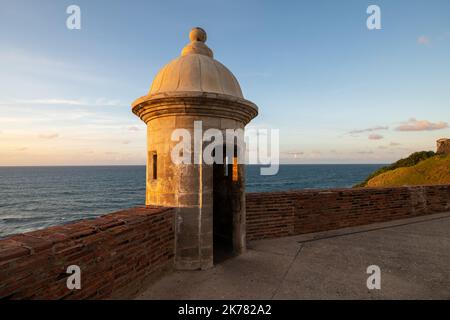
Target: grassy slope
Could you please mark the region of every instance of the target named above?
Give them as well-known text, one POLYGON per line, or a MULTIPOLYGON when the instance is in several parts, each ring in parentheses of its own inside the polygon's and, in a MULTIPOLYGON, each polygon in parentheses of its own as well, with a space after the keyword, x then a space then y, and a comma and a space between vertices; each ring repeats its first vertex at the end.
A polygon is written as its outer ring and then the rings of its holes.
POLYGON ((383 173, 404 167, 408 167, 413 166, 424 160, 437 155, 432 151, 422 151, 418 152, 415 152, 405 158, 403 158, 387 166, 382 167, 371 174, 362 182, 353 187, 363 187, 367 186, 368 181, 377 176, 383 173))
POLYGON ((437 155, 422 161, 415 165, 414 166, 398 168, 378 175, 369 180, 365 186, 369 187, 396 186, 407 185, 434 184, 441 184, 450 183, 450 155, 443 156, 437 155))

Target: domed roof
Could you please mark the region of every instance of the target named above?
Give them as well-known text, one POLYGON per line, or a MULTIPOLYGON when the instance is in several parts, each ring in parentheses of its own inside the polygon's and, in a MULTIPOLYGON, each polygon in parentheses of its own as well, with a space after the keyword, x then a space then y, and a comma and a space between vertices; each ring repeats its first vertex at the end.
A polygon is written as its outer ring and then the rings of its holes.
POLYGON ((224 94, 244 99, 239 83, 231 72, 222 64, 213 58, 213 53, 210 48, 206 46, 206 32, 200 28, 193 28, 189 35, 191 42, 182 51, 181 56, 169 63, 160 70, 156 76, 150 88, 149 95, 173 92, 203 92, 224 94))

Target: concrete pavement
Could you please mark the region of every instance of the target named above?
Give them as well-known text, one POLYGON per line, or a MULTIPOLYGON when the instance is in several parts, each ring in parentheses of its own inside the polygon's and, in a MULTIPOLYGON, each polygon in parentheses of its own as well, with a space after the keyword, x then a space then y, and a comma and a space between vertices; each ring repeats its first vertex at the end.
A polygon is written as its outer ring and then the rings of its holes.
POLYGON ((137 299, 450 299, 450 212, 428 216, 320 233, 251 242, 246 253, 238 257, 229 259, 207 271, 177 271, 163 277, 149 287, 137 299), (365 272, 369 265, 378 265, 381 270, 381 290, 369 290, 365 284, 369 275, 365 272))

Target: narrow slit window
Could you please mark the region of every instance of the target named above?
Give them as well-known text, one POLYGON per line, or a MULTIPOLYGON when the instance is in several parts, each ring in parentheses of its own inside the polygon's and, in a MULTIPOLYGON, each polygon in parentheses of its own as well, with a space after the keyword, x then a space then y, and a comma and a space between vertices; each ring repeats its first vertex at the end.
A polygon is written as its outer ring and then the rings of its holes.
POLYGON ((228 167, 229 163, 227 155, 225 158, 224 171, 224 176, 228 176, 229 175, 228 172, 228 167))
POLYGON ((157 178, 157 155, 155 151, 152 155, 152 176, 155 181, 157 178))

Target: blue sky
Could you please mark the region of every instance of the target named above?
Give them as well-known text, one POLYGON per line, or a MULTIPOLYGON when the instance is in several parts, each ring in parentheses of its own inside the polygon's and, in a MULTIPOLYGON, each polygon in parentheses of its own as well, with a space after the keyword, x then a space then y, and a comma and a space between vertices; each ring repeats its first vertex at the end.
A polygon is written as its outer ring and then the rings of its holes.
POLYGON ((195 26, 202 26, 208 33, 208 45, 214 52, 215 58, 225 64, 238 78, 246 98, 256 103, 260 109, 260 115, 251 123, 256 126, 280 129, 282 161, 296 163, 387 163, 419 150, 435 150, 435 139, 450 136, 450 4, 447 0, 417 1, 366 1, 360 0, 326 1, 40 1, 2 1, 0 8, 0 165, 145 164, 145 125, 130 112, 130 104, 134 99, 147 93, 153 78, 162 66, 177 56, 188 41, 188 31, 195 26), (367 8, 371 3, 381 7, 382 30, 368 30, 366 26, 367 8), (81 30, 67 30, 66 25, 66 9, 71 3, 81 7, 81 30))

